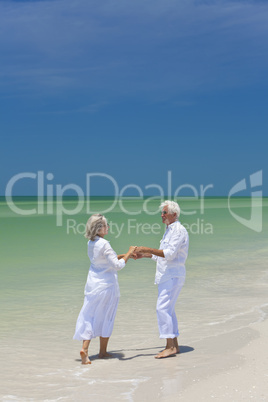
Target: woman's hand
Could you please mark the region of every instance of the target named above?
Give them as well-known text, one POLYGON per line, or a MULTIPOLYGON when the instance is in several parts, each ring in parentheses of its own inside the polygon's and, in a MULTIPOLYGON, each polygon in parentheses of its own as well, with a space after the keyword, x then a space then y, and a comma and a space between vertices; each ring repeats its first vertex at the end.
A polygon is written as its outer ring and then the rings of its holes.
POLYGON ((136 247, 134 246, 130 246, 128 251, 123 257, 123 258, 125 261, 126 262, 127 262, 129 258, 134 258, 135 260, 135 249, 136 247))
POLYGON ((132 246, 129 248, 129 252, 131 253, 129 258, 136 259, 134 260, 142 258, 145 256, 140 253, 137 253, 137 246, 132 246))
POLYGON ((135 252, 136 246, 130 246, 129 249, 130 256, 133 257, 133 255, 135 252))

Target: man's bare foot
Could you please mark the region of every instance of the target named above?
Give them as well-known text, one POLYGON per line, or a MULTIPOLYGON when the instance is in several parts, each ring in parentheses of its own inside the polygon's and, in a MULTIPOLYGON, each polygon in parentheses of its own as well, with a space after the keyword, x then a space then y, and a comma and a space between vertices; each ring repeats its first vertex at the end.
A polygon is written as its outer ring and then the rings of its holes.
POLYGON ((174 347, 166 349, 165 349, 156 356, 154 357, 157 359, 164 358, 175 355, 177 353, 177 349, 174 347))
POLYGON ((99 353, 98 357, 101 359, 105 358, 109 358, 113 356, 107 352, 103 352, 105 353, 99 353))
POLYGON ((91 362, 89 358, 87 353, 82 349, 80 352, 80 355, 82 360, 82 364, 91 364, 91 362))
MULTIPOLYGON (((176 354, 179 354, 180 352, 180 350, 179 346, 174 348, 176 348, 176 354)), ((160 352, 160 353, 167 349, 169 348, 165 348, 164 350, 160 352)))

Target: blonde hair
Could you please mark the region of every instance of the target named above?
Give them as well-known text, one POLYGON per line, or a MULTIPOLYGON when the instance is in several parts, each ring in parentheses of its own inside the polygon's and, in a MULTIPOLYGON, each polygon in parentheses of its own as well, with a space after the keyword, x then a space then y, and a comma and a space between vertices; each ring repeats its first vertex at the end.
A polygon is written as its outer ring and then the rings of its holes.
POLYGON ((86 232, 84 236, 89 239, 91 240, 95 240, 95 238, 98 234, 102 227, 107 225, 107 221, 105 217, 103 215, 99 214, 93 214, 88 220, 86 226, 86 232))
POLYGON ((166 205, 168 208, 168 212, 171 213, 175 213, 178 219, 180 215, 180 209, 179 204, 173 201, 167 200, 162 203, 161 202, 160 208, 163 209, 166 205))

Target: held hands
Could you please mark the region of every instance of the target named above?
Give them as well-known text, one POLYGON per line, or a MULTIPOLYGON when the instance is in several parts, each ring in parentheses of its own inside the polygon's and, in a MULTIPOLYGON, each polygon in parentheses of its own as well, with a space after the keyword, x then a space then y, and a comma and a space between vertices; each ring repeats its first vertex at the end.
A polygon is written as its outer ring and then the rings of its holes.
POLYGON ((130 253, 130 258, 134 258, 136 246, 130 246, 129 249, 128 253, 130 253))
POLYGON ((130 253, 130 254, 129 258, 135 259, 137 258, 137 254, 135 250, 136 250, 136 246, 130 246, 129 249, 128 253, 130 253))
POLYGON ((142 255, 147 253, 148 252, 146 247, 138 246, 140 247, 136 246, 135 249, 135 253, 142 255))
POLYGON ((150 257, 151 255, 144 254, 140 252, 136 252, 138 251, 136 250, 140 248, 136 246, 130 246, 128 252, 124 254, 121 254, 117 255, 117 258, 120 259, 122 258, 127 262, 129 258, 136 259, 134 260, 145 257, 150 257))
POLYGON ((145 250, 147 248, 142 247, 134 246, 136 247, 131 246, 129 250, 131 249, 131 253, 130 258, 132 258, 136 260, 137 259, 143 258, 147 256, 145 250))

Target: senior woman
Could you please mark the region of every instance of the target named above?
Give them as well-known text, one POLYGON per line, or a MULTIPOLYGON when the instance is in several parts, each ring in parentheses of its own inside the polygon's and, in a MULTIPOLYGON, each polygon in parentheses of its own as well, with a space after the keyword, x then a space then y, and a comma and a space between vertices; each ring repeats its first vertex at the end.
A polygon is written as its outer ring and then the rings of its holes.
POLYGON ((91 364, 88 354, 88 349, 91 339, 100 336, 100 345, 99 358, 103 358, 111 356, 107 352, 107 345, 112 332, 120 294, 117 276, 117 271, 123 269, 135 248, 131 246, 126 254, 117 255, 110 245, 108 241, 103 238, 108 234, 108 226, 106 218, 100 214, 94 214, 87 220, 85 237, 89 239, 88 244, 88 255, 91 262, 84 293, 84 303, 78 317, 75 332, 73 339, 84 341, 80 353, 82 364, 91 364))

